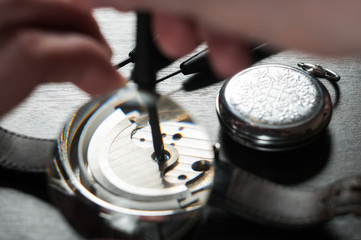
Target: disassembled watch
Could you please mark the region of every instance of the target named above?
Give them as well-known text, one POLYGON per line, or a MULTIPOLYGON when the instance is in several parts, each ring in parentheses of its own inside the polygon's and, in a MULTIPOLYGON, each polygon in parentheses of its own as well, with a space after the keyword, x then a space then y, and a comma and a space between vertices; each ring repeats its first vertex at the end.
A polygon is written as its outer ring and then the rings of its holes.
POLYGON ((94 209, 99 209, 99 216, 116 230, 134 235, 146 232, 143 222, 163 223, 161 232, 163 237, 170 238, 169 234, 180 235, 179 231, 183 231, 183 225, 190 222, 185 216, 191 216, 194 220, 200 209, 207 203, 213 182, 214 174, 214 159, 213 146, 204 130, 200 127, 194 124, 189 115, 176 104, 165 97, 156 98, 138 90, 128 88, 120 90, 114 95, 105 101, 95 100, 82 108, 78 112, 65 128, 59 140, 58 150, 51 169, 51 181, 52 189, 57 189, 56 194, 65 194, 84 199, 86 203, 94 209), (160 125, 162 130, 167 160, 161 163, 157 162, 154 156, 149 120, 146 108, 147 101, 156 101, 159 113, 160 125), (177 229, 169 232, 168 228, 177 229), (174 226, 174 218, 178 224, 174 226))

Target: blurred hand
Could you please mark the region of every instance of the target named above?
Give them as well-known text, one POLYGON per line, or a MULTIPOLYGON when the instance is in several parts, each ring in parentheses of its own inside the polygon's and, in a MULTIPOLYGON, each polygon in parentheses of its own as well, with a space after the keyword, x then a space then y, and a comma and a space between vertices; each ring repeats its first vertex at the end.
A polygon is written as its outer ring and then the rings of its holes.
POLYGON ((270 42, 276 47, 283 49, 297 49, 319 54, 346 54, 355 52, 359 53, 361 49, 361 31, 358 26, 361 21, 361 1, 357 0, 342 1, 338 0, 306 0, 300 1, 278 0, 173 0, 92 0, 93 6, 111 6, 123 11, 134 10, 151 11, 155 17, 154 27, 160 47, 169 56, 178 57, 187 53, 201 42, 205 41, 209 44, 211 61, 216 71, 221 75, 231 75, 248 64, 247 43, 255 41, 260 42, 270 42))
POLYGON ((92 94, 96 94, 104 92, 122 85, 124 81, 110 63, 111 51, 101 34, 96 23, 91 14, 91 9, 82 3, 63 0, 0 0, 0 101, 0 116, 27 96, 36 85, 45 82, 56 82, 71 81, 84 90, 92 94))

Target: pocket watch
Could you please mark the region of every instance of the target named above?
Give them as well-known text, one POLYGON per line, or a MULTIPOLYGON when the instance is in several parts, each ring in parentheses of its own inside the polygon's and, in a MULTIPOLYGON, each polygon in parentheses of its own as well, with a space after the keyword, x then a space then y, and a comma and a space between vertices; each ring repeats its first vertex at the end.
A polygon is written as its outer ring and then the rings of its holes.
POLYGON ((305 63, 299 63, 300 68, 283 65, 261 65, 249 68, 237 74, 225 83, 219 93, 217 103, 217 113, 223 127, 230 137, 241 144, 255 149, 269 151, 280 151, 298 148, 308 144, 318 137, 329 123, 332 113, 332 105, 329 93, 317 77, 323 77, 336 82, 341 78, 334 72, 317 65, 305 63))

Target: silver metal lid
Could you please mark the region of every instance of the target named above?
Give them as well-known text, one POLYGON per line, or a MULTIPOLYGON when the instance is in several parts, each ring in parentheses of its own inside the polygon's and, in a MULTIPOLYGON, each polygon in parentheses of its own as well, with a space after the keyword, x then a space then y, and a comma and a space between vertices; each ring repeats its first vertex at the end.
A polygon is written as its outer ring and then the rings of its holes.
POLYGON ((274 151, 286 150, 300 147, 309 143, 317 137, 328 124, 330 120, 332 112, 332 107, 330 97, 324 86, 314 77, 308 73, 300 69, 288 66, 280 65, 262 65, 246 69, 239 73, 225 83, 222 88, 218 96, 217 105, 217 112, 220 120, 225 129, 233 139, 240 143, 249 147, 261 150, 274 151))

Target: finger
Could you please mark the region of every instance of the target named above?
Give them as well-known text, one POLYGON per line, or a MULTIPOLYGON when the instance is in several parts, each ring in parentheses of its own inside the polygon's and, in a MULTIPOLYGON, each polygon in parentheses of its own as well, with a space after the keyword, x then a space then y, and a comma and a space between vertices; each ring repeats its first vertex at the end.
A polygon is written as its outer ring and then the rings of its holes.
POLYGON ((168 56, 172 58, 177 58, 181 57, 190 52, 201 43, 197 32, 194 25, 189 21, 183 18, 174 15, 170 15, 164 14, 159 13, 154 16, 153 23, 157 42, 161 50, 168 56))
POLYGON ((121 11, 137 10, 138 11, 154 11, 159 12, 163 11, 175 13, 180 13, 184 14, 188 12, 193 6, 192 2, 196 3, 201 1, 187 0, 178 1, 166 0, 152 0, 154 1, 143 0, 89 0, 90 5, 94 7, 113 7, 121 11))
POLYGON ((71 34, 59 34, 40 32, 36 30, 28 30, 17 33, 1 49, 2 53, 0 56, 0 82, 1 86, 0 91, 2 98, 0 105, 0 114, 3 113, 26 97, 37 84, 45 82, 60 82, 69 81, 74 83, 82 89, 92 94, 100 94, 119 87, 123 85, 125 81, 115 70, 111 64, 105 47, 92 39, 81 35, 71 34))
POLYGON ((250 62, 250 58, 248 45, 241 41, 235 40, 232 38, 225 38, 224 36, 220 36, 207 32, 204 33, 204 38, 208 45, 209 49, 209 56, 211 64, 214 70, 219 76, 224 77, 229 77, 233 75, 239 71, 249 66, 250 62))
POLYGON ((326 53, 335 54, 349 53, 356 50, 360 51, 361 47, 361 31, 354 31, 359 28, 358 24, 361 20, 360 10, 361 8, 361 1, 357 0, 350 0, 347 5, 342 1, 336 1, 320 0, 316 1, 310 0, 299 1, 277 0, 272 1, 262 0, 257 1, 251 0, 229 0, 225 1, 219 0, 138 0, 94 0, 92 1, 99 2, 105 6, 112 6, 116 8, 124 8, 136 10, 145 10, 155 12, 165 12, 180 15, 205 26, 218 34, 226 34, 241 39, 247 36, 251 36, 261 42, 272 42, 282 49, 291 48, 325 54, 326 53))
POLYGON ((28 56, 33 62, 37 63, 41 72, 40 82, 57 82, 70 81, 74 83, 84 90, 92 94, 99 94, 120 87, 126 82, 118 73, 112 65, 105 46, 98 43, 91 38, 87 38, 81 35, 73 34, 59 34, 39 32, 31 33, 22 41, 33 42, 32 49, 28 51, 28 56))
POLYGON ((33 28, 50 29, 53 31, 75 32, 88 35, 105 44, 106 42, 90 10, 80 7, 79 4, 73 4, 69 1, 43 0, 2 0, 0 4, 0 14, 1 18, 0 25, 0 31, 4 33, 13 29, 28 28, 33 28))

